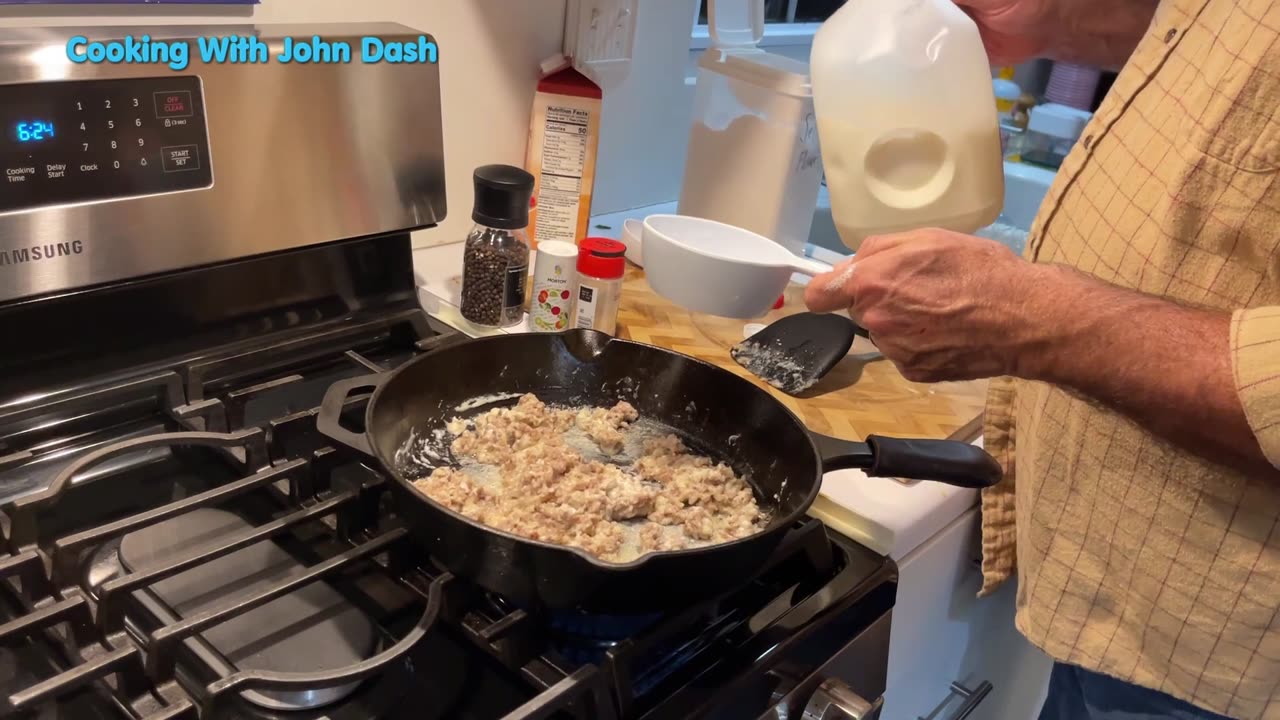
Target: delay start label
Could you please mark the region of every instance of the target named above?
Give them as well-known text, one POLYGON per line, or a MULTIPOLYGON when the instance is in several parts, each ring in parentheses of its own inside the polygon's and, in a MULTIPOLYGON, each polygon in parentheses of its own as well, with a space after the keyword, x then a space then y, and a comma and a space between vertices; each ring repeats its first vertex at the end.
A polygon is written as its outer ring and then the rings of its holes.
POLYGON ((348 64, 353 62, 398 64, 437 63, 439 50, 435 42, 424 36, 409 40, 389 40, 375 36, 363 36, 355 48, 350 42, 326 40, 320 36, 284 38, 282 45, 274 50, 258 37, 241 35, 200 37, 195 40, 154 40, 148 35, 96 42, 82 35, 69 38, 66 47, 67 58, 73 63, 163 65, 175 71, 185 70, 189 65, 194 52, 204 64, 263 64, 274 62, 285 64, 348 64))

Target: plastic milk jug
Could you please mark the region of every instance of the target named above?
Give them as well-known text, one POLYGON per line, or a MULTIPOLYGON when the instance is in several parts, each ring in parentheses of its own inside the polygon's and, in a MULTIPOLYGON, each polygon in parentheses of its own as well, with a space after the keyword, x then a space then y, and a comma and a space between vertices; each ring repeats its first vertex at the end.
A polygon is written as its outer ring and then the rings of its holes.
POLYGON ((857 0, 842 7, 817 31, 810 64, 821 150, 834 220, 843 242, 855 251, 867 236, 930 227, 971 233, 994 222, 1002 208, 1004 188, 1002 152, 990 69, 976 24, 949 0, 857 0))

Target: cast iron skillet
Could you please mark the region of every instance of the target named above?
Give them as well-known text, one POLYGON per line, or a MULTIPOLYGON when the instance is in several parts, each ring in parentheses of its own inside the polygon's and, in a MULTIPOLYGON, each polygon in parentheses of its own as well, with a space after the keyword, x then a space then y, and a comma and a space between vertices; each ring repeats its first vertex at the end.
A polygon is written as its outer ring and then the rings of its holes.
POLYGON ((764 390, 724 369, 662 348, 618 339, 594 331, 573 330, 558 334, 516 334, 470 340, 432 351, 391 372, 337 382, 327 392, 318 419, 319 430, 331 439, 376 459, 393 480, 390 486, 397 509, 426 551, 455 574, 525 606, 616 613, 655 612, 713 598, 735 587, 765 563, 786 532, 814 502, 825 470, 863 468, 869 475, 939 481, 965 487, 982 488, 998 482, 1002 472, 992 457, 979 448, 958 442, 870 437, 862 444, 811 434, 790 410, 764 390), (411 485, 423 473, 397 464, 397 452, 416 430, 419 436, 443 429, 462 403, 483 395, 533 392, 546 402, 606 406, 627 399, 644 417, 664 423, 680 433, 692 447, 725 462, 750 480, 760 501, 774 509, 770 526, 749 537, 705 548, 650 554, 625 565, 602 562, 579 550, 521 538, 474 522, 429 499, 411 485), (341 412, 352 392, 374 388, 366 410, 363 435, 342 427, 341 412))

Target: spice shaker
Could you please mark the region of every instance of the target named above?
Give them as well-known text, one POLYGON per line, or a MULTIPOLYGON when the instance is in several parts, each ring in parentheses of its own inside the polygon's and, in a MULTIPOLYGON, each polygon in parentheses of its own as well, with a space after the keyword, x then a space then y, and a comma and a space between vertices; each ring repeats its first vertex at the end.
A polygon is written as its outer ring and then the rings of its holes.
POLYGON ((617 240, 601 238, 586 238, 580 242, 577 267, 578 273, 578 285, 577 300, 574 310, 574 326, 578 328, 595 329, 612 335, 616 332, 625 262, 626 246, 617 240))
POLYGON ((472 217, 476 224, 466 239, 464 254, 460 312, 465 319, 475 324, 488 327, 507 327, 521 323, 523 317, 530 251, 526 232, 534 183, 533 176, 520 168, 504 165, 486 165, 474 171, 475 202, 472 217))
POLYGON ((577 287, 577 275, 576 264, 579 252, 578 247, 572 243, 560 241, 544 241, 537 244, 534 273, 533 296, 530 306, 530 326, 536 332, 557 332, 569 328, 574 304, 574 293, 577 287))

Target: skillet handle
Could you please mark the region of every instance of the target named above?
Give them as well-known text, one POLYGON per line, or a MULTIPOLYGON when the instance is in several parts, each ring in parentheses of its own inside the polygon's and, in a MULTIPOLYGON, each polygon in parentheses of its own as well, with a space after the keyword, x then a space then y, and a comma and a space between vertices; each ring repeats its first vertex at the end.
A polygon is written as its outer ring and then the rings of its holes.
POLYGON ((317 419, 317 430, 328 438, 368 456, 375 455, 366 433, 355 433, 342 426, 341 417, 348 399, 355 391, 365 389, 375 389, 389 377, 390 373, 376 373, 370 375, 346 379, 333 383, 325 393, 317 419))
POLYGON ((995 459, 983 449, 967 443, 955 441, 893 438, 870 435, 865 443, 846 441, 815 433, 811 433, 821 455, 824 472, 854 468, 864 470, 869 476, 899 478, 939 482, 959 487, 980 489, 996 485, 1002 478, 1002 469, 995 459))

